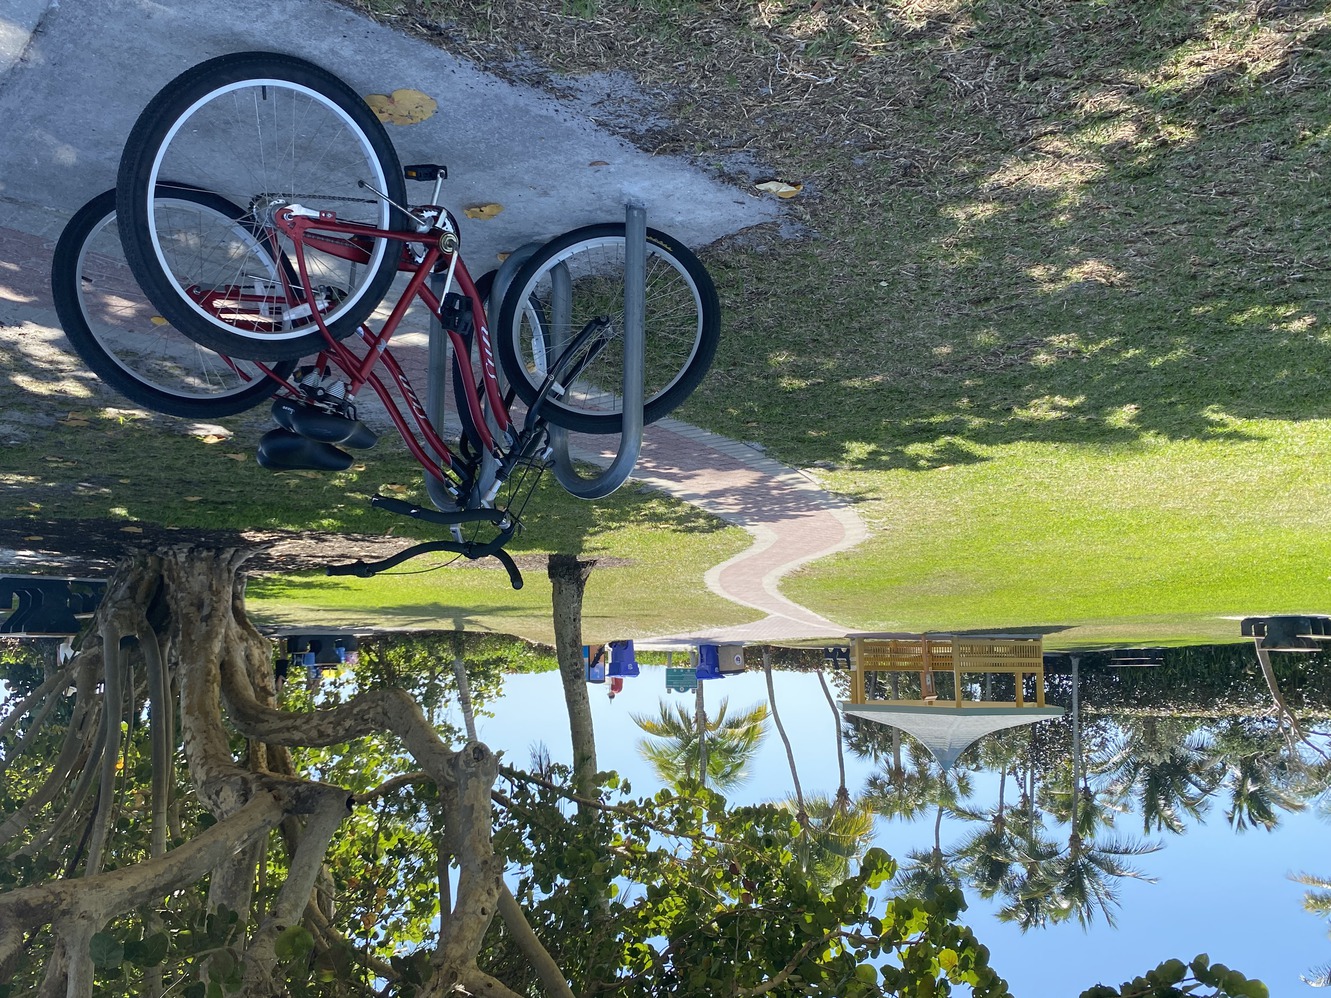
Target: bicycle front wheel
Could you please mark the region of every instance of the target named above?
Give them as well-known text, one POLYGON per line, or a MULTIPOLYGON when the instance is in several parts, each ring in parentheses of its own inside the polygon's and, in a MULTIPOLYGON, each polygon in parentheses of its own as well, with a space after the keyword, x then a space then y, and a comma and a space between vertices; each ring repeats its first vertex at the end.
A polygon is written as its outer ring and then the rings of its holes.
POLYGON ((349 336, 386 295, 402 253, 401 243, 386 239, 335 240, 302 249, 315 299, 307 302, 295 275, 301 262, 292 243, 274 227, 276 214, 291 204, 381 229, 402 230, 409 220, 392 204, 405 205, 405 178, 385 129, 363 99, 338 77, 304 60, 275 53, 240 53, 209 60, 174 79, 149 103, 131 131, 119 169, 117 204, 127 260, 139 284, 166 320, 195 341, 234 358, 270 360, 298 357, 319 350, 324 340, 311 312, 317 308, 334 338, 349 336), (243 208, 248 229, 263 236, 268 253, 256 254, 249 242, 230 239, 225 232, 183 229, 173 214, 159 207, 154 191, 163 182, 219 196, 243 208), (272 260, 286 261, 274 281, 266 272, 272 260))
MULTIPOLYGON (((157 412, 200 419, 220 418, 245 411, 271 396, 278 386, 253 362, 235 360, 215 353, 178 332, 160 316, 136 284, 126 263, 116 222, 116 192, 110 189, 89 202, 69 220, 53 253, 52 288, 55 307, 63 329, 75 351, 98 377, 131 401, 157 412)), ((187 190, 158 187, 159 210, 195 218, 199 227, 228 228, 236 241, 253 240, 239 220, 244 212, 218 197, 187 190)), ((272 364, 273 375, 285 379, 294 368, 294 360, 272 364)), ((266 270, 271 277, 277 270, 271 259, 266 270)))
MULTIPOLYGON (((592 321, 606 318, 605 344, 559 396, 546 399, 543 410, 550 421, 574 431, 592 433, 618 433, 622 422, 624 297, 626 226, 622 223, 607 223, 574 230, 541 247, 520 269, 504 295, 497 325, 498 352, 505 374, 524 403, 533 404, 547 371, 567 344, 592 321)), ((652 423, 675 409, 694 391, 710 368, 720 337, 720 307, 712 280, 697 257, 671 236, 648 228, 646 241, 644 423, 652 423)))

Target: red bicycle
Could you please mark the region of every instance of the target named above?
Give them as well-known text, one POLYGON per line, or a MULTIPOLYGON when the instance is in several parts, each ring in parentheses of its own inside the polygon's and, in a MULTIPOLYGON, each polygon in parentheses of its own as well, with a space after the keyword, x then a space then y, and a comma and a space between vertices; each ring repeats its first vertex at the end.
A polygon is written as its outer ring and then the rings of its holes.
MULTIPOLYGON (((447 169, 433 164, 402 167, 382 125, 356 91, 319 66, 279 53, 242 53, 215 58, 180 75, 153 99, 135 123, 121 161, 115 205, 125 260, 158 315, 153 317, 239 368, 261 367, 279 395, 272 409, 279 425, 259 442, 259 461, 267 467, 337 469, 351 465, 349 449, 373 445, 375 435, 356 416, 356 400, 367 386, 379 397, 411 452, 425 470, 434 510, 376 495, 376 506, 454 527, 453 540, 428 542, 393 562, 428 549, 501 557, 518 587, 521 579, 504 550, 539 473, 551 464, 550 425, 584 432, 619 433, 626 423, 624 395, 637 402, 633 376, 642 371, 641 422, 650 423, 678 407, 705 377, 719 341, 719 305, 712 281, 694 254, 670 236, 648 228, 637 246, 621 222, 576 229, 475 282, 460 256, 458 223, 439 203, 447 169), (389 346, 410 305, 418 300, 437 319, 451 351, 452 402, 463 430, 458 444, 451 448, 418 396, 389 346), (367 323, 401 273, 406 281, 377 331, 367 323), (408 179, 434 184, 430 204, 411 206, 405 194, 408 179), (486 540, 462 539, 461 524, 489 524, 496 532, 486 540), (489 327, 486 298, 499 301, 497 335, 489 327), (311 354, 315 359, 287 378, 281 368, 311 354), (511 407, 517 397, 526 407, 520 424, 511 407)), ((387 565, 345 567, 365 574, 387 565)))

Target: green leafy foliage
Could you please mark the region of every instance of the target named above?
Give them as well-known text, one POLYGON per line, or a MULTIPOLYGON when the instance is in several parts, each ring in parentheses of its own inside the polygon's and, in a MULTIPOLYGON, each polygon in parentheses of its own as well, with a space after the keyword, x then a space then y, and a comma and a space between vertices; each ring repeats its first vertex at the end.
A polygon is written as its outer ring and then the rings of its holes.
MULTIPOLYGON (((960 892, 941 890, 929 899, 884 898, 881 891, 896 872, 896 863, 880 849, 869 849, 857 868, 832 884, 824 884, 791 853, 793 816, 775 805, 731 806, 717 793, 693 787, 687 796, 665 790, 646 800, 612 794, 604 777, 603 806, 567 807, 566 770, 554 767, 555 782, 535 783, 513 774, 495 844, 527 872, 517 890, 539 935, 556 949, 555 957, 574 977, 575 990, 595 988, 613 980, 616 993, 627 995, 745 993, 779 976, 784 993, 854 996, 888 993, 913 996, 948 994, 952 985, 968 985, 975 995, 1007 995, 1007 986, 988 963, 988 951, 958 919, 966 906, 960 892)), ((514 970, 520 962, 499 932, 491 934, 498 964, 514 970)))
POLYGON ((1211 964, 1206 954, 1200 954, 1187 964, 1178 959, 1167 960, 1155 968, 1119 986, 1097 985, 1082 992, 1081 998, 1202 998, 1269 998, 1269 990, 1263 982, 1248 977, 1221 964, 1211 964))
POLYGON ((92 935, 90 942, 90 954, 94 964, 98 968, 107 969, 120 966, 125 960, 125 949, 123 943, 112 934, 103 931, 92 935))

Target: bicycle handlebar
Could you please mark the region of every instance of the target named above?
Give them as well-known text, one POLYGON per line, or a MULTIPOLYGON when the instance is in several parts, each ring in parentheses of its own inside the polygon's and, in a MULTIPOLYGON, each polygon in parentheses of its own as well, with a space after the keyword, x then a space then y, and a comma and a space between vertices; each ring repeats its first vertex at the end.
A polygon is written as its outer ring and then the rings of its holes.
POLYGON ((484 545, 477 545, 471 542, 443 541, 431 541, 421 542, 385 559, 369 563, 359 560, 350 564, 326 567, 326 574, 330 576, 351 575, 362 578, 367 578, 423 554, 440 551, 456 552, 471 560, 493 555, 507 571, 512 588, 519 591, 524 584, 520 570, 511 556, 501 546, 510 538, 507 533, 484 545))
POLYGON ((326 567, 326 574, 330 576, 349 575, 367 578, 423 554, 440 551, 455 552, 473 561, 493 555, 507 571, 512 588, 519 591, 524 583, 521 573, 513 558, 503 548, 516 530, 516 524, 505 510, 493 509, 442 511, 428 510, 409 502, 375 494, 371 499, 371 503, 388 511, 447 525, 472 522, 489 522, 501 528, 497 536, 484 544, 468 541, 443 540, 420 542, 384 559, 369 563, 358 559, 355 563, 326 567))
POLYGON ((507 530, 512 521, 508 512, 500 509, 489 508, 447 511, 430 510, 410 502, 376 494, 370 500, 372 506, 378 507, 390 512, 445 525, 452 525, 465 523, 488 522, 507 530))

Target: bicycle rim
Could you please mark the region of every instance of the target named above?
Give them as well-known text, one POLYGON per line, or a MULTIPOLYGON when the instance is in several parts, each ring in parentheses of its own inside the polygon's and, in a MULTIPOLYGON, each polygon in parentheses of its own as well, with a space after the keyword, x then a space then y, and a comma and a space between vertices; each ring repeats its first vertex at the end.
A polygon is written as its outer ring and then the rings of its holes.
MULTIPOLYGON (((625 246, 622 226, 606 226, 610 233, 592 236, 536 257, 527 264, 507 294, 513 307, 504 309, 501 330, 507 374, 528 403, 559 351, 592 321, 603 316, 610 321, 608 341, 565 392, 547 405, 550 420, 584 432, 617 432, 622 412, 625 246)), ((644 325, 646 348, 644 379, 645 420, 649 422, 671 411, 696 387, 711 360, 719 333, 714 291, 703 273, 704 288, 679 256, 650 239, 647 244, 644 325)))
MULTIPOLYGON (((166 323, 139 289, 125 262, 114 213, 93 230, 78 257, 78 302, 89 327, 107 357, 133 379, 153 390, 188 401, 216 402, 251 391, 258 382, 273 385, 253 362, 231 360, 190 340, 166 323)), ((183 200, 174 204, 178 215, 216 214, 183 200)))
MULTIPOLYGON (((360 183, 393 195, 401 186, 389 177, 373 140, 339 100, 314 87, 279 78, 263 77, 220 84, 199 96, 176 117, 154 151, 146 179, 148 190, 163 181, 217 194, 243 207, 253 230, 269 233, 269 258, 287 259, 293 277, 298 263, 293 244, 273 227, 274 213, 293 203, 313 211, 334 211, 339 219, 389 229, 394 209, 360 183)), ((176 228, 172 217, 148 203, 148 233, 154 258, 164 273, 168 292, 189 314, 188 332, 201 323, 222 333, 262 343, 262 356, 281 355, 282 344, 319 334, 298 286, 264 278, 264 263, 248 245, 176 228)), ((390 240, 369 241, 369 259, 355 263, 305 245, 304 262, 327 326, 338 336, 347 335, 377 304, 392 277, 400 247, 390 240)))
MULTIPOLYGON (((233 361, 197 344, 167 324, 140 290, 127 265, 116 222, 115 191, 107 191, 84 206, 70 221, 53 255, 52 292, 64 331, 77 352, 100 378, 135 403, 167 414, 200 418, 217 418, 241 412, 270 396, 277 386, 258 365, 247 361, 233 361)), ((180 196, 180 209, 213 215, 225 223, 236 213, 234 207, 216 198, 203 199, 192 193, 180 196)), ((294 365, 280 362, 271 366, 276 376, 285 377, 294 365)), ((248 237, 242 226, 236 238, 248 237)))

